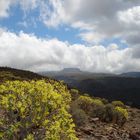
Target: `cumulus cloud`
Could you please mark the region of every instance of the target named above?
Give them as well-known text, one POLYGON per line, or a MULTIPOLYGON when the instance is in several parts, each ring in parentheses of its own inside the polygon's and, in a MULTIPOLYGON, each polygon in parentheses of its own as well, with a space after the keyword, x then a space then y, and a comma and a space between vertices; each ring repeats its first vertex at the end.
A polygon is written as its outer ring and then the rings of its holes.
POLYGON ((80 38, 81 36, 81 39, 87 42, 91 43, 95 43, 96 44, 101 41, 101 40, 105 38, 106 37, 102 34, 98 34, 100 33, 92 31, 89 31, 85 32, 81 32, 79 35, 80 38))
POLYGON ((118 14, 119 17, 121 21, 129 25, 130 24, 136 25, 140 25, 140 6, 135 6, 137 7, 133 7, 129 9, 124 11, 120 11, 118 14))
POLYGON ((57 39, 37 38, 35 35, 31 34, 27 34, 23 32, 21 32, 18 34, 3 30, 0 35, 0 66, 7 66, 24 69, 32 70, 36 71, 53 70, 57 70, 61 69, 65 67, 78 67, 83 70, 87 70, 93 72, 114 72, 116 73, 126 71, 131 71, 131 70, 135 71, 140 70, 140 58, 137 52, 140 51, 139 47, 135 48, 130 48, 120 49, 118 48, 120 47, 115 44, 111 44, 107 47, 101 46, 87 46, 80 44, 76 44, 70 45, 69 43, 60 41, 57 39))
MULTIPOLYGON (((23 32, 16 34, 12 32, 6 30, 0 29, 0 66, 5 65, 18 68, 38 71, 43 70, 61 69, 65 67, 78 67, 84 70, 95 72, 115 72, 115 73, 127 71, 140 71, 140 36, 139 38, 140 30, 140 0, 105 0, 101 1, 97 0, 42 0, 0 0, 0 18, 7 17, 10 15, 10 7, 14 5, 19 5, 26 15, 32 10, 37 9, 39 12, 39 17, 40 21, 44 23, 48 27, 57 27, 60 25, 65 24, 71 26, 71 27, 80 29, 80 35, 81 39, 91 44, 89 46, 81 44, 70 44, 66 42, 63 42, 57 39, 38 38, 33 34, 27 34, 23 32), (129 48, 120 49, 117 44, 111 44, 106 47, 99 45, 101 41, 111 37, 115 38, 116 37, 121 39, 128 44, 129 48)), ((26 22, 21 25, 28 26, 26 22)))
POLYGON ((24 13, 33 10, 37 8, 39 12, 39 17, 40 21, 44 23, 47 27, 56 27, 60 25, 66 24, 73 27, 73 28, 77 28, 81 29, 81 33, 79 35, 83 40, 88 42, 91 43, 97 43, 104 39, 115 37, 118 37, 123 39, 121 40, 126 40, 127 43, 132 46, 137 44, 137 39, 135 43, 134 36, 133 37, 134 33, 136 38, 140 33, 140 1, 138 0, 105 0, 101 1, 97 0, 62 0, 10 0, 1 0, 0 3, 0 17, 6 17, 8 16, 10 12, 9 11, 10 7, 14 4, 19 4, 24 13))
POLYGON ((47 16, 44 16, 43 20, 46 25, 49 26, 58 26, 61 24, 67 24, 73 27, 82 29, 82 31, 79 35, 83 40, 88 42, 95 43, 99 42, 103 39, 114 37, 120 37, 124 40, 129 41, 127 42, 133 45, 134 41, 130 42, 129 39, 131 38, 135 31, 137 31, 137 34, 140 34, 140 1, 138 0, 130 1, 132 0, 106 0, 102 1, 96 0, 76 0, 78 1, 72 0, 63 0, 65 1, 57 0, 50 0, 49 2, 52 8, 48 12, 47 16))

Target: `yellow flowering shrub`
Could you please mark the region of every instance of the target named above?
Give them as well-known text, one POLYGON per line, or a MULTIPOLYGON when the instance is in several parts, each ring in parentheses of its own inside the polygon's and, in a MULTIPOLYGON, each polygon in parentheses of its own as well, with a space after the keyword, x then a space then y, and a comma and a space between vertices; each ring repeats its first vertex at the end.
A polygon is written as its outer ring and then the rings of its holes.
POLYGON ((112 101, 112 104, 115 106, 123 107, 124 109, 125 106, 123 102, 121 101, 112 101))
POLYGON ((127 119, 128 117, 128 111, 125 109, 121 107, 117 106, 116 108, 115 106, 115 110, 120 113, 127 119))
POLYGON ((66 89, 66 87, 61 84, 56 82, 53 84, 46 83, 43 79, 39 81, 29 81, 31 82, 23 81, 24 82, 18 81, 8 81, 0 85, 0 122, 0 139, 5 140, 20 140, 18 139, 25 140, 77 140, 75 133, 73 121, 70 114, 68 112, 69 106, 71 99, 70 95, 66 89))

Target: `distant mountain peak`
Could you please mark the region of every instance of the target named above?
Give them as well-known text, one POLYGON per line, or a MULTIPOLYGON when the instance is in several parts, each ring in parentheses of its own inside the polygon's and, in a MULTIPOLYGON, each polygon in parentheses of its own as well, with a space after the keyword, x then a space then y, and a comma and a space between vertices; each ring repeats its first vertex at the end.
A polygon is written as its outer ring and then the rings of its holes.
POLYGON ((65 68, 61 71, 64 72, 80 72, 82 71, 78 68, 65 68))
POLYGON ((140 76, 140 72, 125 72, 127 73, 122 73, 121 76, 128 77, 135 77, 139 78, 140 76))

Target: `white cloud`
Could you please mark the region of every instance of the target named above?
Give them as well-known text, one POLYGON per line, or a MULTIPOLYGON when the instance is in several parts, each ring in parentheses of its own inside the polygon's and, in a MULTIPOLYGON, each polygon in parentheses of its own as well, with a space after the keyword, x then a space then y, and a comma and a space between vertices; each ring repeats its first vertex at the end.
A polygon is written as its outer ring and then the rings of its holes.
POLYGON ((100 34, 97 32, 92 31, 88 31, 86 32, 82 32, 78 35, 82 38, 81 39, 87 42, 92 43, 98 44, 98 42, 100 42, 103 38, 104 40, 105 36, 101 34, 100 34))
POLYGON ((6 17, 9 15, 10 11, 10 7, 14 4, 19 4, 22 10, 24 11, 25 15, 32 10, 37 9, 39 13, 39 17, 36 17, 48 27, 57 27, 60 25, 66 24, 75 28, 81 29, 81 33, 79 35, 84 41, 92 43, 99 43, 101 39, 102 40, 109 38, 116 37, 122 38, 124 40, 131 46, 137 44, 133 38, 134 33, 136 38, 140 33, 140 1, 138 0, 102 0, 104 1, 96 0, 60 0, 1 0, 0 3, 0 17, 6 17))
POLYGON ((61 21, 65 21, 64 20, 65 17, 66 19, 65 14, 63 10, 62 4, 60 0, 42 0, 39 2, 38 0, 38 2, 40 9, 40 20, 43 21, 46 26, 51 27, 55 27, 59 25, 60 23, 61 25, 61 21))
POLYGON ((0 0, 0 18, 7 17, 8 17, 9 13, 10 6, 13 4, 14 4, 15 0, 0 0))
MULTIPOLYGON (((57 27, 62 24, 66 24, 74 28, 78 28, 82 32, 78 35, 85 41, 92 44, 99 44, 100 41, 107 38, 118 37, 120 38, 130 46, 133 46, 129 48, 120 49, 116 44, 112 44, 107 47, 102 46, 98 45, 93 45, 87 46, 80 44, 75 44, 71 45, 65 42, 60 41, 57 39, 44 39, 38 38, 34 35, 28 34, 21 32, 17 34, 0 29, 0 66, 5 65, 20 68, 34 70, 45 70, 60 69, 64 67, 78 67, 82 69, 97 72, 115 72, 132 71, 136 71, 140 70, 140 37, 139 39, 140 31, 140 0, 105 0, 101 1, 97 0, 42 0, 0 0, 0 18, 8 17, 10 13, 10 7, 14 5, 19 5, 26 15, 32 10, 36 9, 39 10, 40 21, 44 23, 47 27, 57 27)), ((36 22, 36 18, 32 22, 36 22)), ((23 25, 27 26, 25 22, 23 25)))
POLYGON ((44 24, 45 22, 47 26, 57 27, 61 24, 67 24, 75 28, 80 28, 82 31, 79 35, 84 40, 92 43, 94 39, 96 42, 101 40, 103 39, 115 37, 120 37, 124 40, 129 41, 130 44, 132 44, 128 39, 128 34, 130 35, 129 37, 130 39, 133 32, 137 31, 139 35, 140 33, 140 13, 140 1, 138 0, 132 0, 134 1, 128 0, 106 0, 102 1, 96 0, 76 0, 78 1, 72 0, 63 0, 65 1, 57 0, 48 1, 52 8, 47 12, 47 16, 43 16, 48 18, 43 18, 44 24), (85 32, 83 32, 84 29, 85 32))
POLYGON ((71 45, 66 42, 59 41, 58 39, 54 39, 38 38, 35 35, 31 34, 26 34, 22 32, 18 34, 6 31, 3 31, 0 35, 0 66, 8 66, 17 68, 33 70, 37 71, 44 70, 52 70, 61 69, 65 67, 78 67, 82 69, 82 70, 86 70, 94 72, 120 72, 132 70, 137 71, 135 70, 140 70, 140 55, 136 52, 140 51, 140 49, 138 48, 131 48, 119 49, 119 48, 116 44, 112 44, 107 47, 107 48, 103 46, 97 45, 99 46, 90 46, 90 47, 83 45, 79 44, 75 44, 71 45))
POLYGON ((131 24, 136 25, 140 25, 140 6, 135 6, 137 7, 133 7, 129 9, 124 11, 120 11, 118 14, 119 20, 123 22, 125 23, 123 24, 129 24, 127 25, 131 24))

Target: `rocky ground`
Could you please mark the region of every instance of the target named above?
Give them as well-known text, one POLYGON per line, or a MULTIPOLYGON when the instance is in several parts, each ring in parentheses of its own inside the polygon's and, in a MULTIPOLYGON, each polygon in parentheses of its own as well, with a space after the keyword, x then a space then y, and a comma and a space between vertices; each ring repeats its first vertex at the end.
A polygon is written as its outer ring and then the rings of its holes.
POLYGON ((77 129, 77 136, 78 136, 80 140, 140 140, 140 110, 135 108, 132 108, 128 107, 129 116, 128 120, 123 127, 119 127, 118 125, 104 123, 99 121, 99 119, 97 118, 91 118, 90 117, 89 122, 85 127, 81 127, 77 129))

